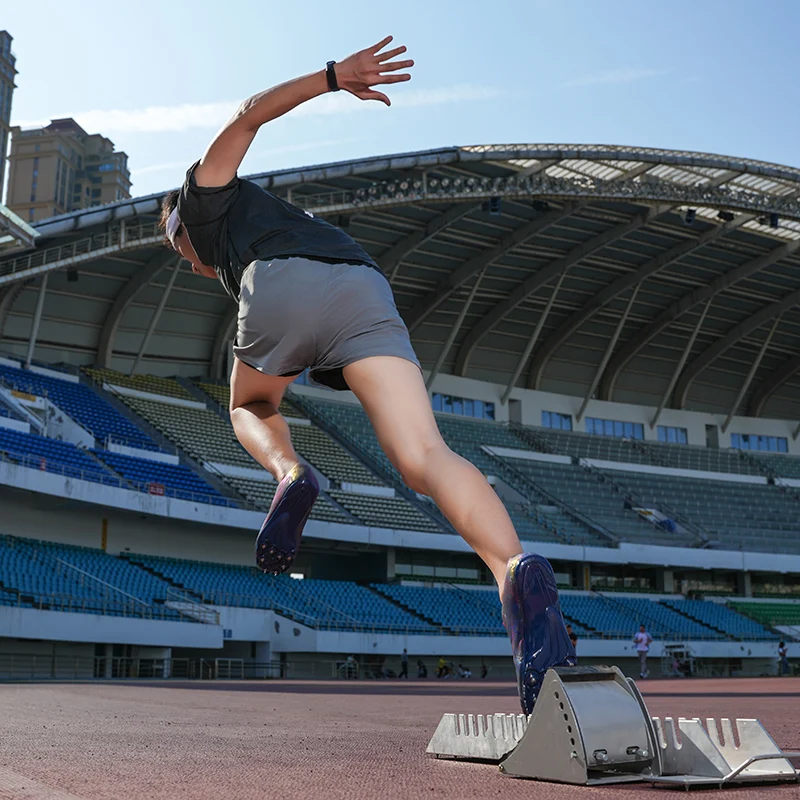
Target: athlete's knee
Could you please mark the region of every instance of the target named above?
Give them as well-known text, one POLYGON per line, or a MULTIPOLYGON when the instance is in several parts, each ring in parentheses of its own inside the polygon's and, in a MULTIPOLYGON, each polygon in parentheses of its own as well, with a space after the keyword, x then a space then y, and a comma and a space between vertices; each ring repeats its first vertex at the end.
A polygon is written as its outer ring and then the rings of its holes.
POLYGON ((431 469, 438 469, 441 457, 452 453, 443 440, 424 443, 416 447, 410 448, 399 456, 397 466, 406 485, 414 491, 420 494, 429 495, 431 469))

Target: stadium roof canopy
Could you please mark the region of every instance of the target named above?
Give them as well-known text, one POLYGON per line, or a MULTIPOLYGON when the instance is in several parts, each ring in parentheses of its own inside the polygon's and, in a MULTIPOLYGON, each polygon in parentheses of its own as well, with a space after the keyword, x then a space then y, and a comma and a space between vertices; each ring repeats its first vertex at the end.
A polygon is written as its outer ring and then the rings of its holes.
MULTIPOLYGON (((347 229, 376 258, 389 278, 425 369, 572 395, 728 413, 736 406, 740 413, 795 419, 800 410, 800 170, 762 162, 696 153, 615 146, 571 145, 498 145, 448 148, 259 174, 250 179, 347 229)), ((44 361, 104 365, 127 371, 223 377, 236 311, 217 283, 195 275, 161 244, 155 225, 161 196, 153 194, 36 223, 36 246, 0 252, 0 350, 24 353, 30 334, 43 275, 49 275, 35 357, 44 361)))

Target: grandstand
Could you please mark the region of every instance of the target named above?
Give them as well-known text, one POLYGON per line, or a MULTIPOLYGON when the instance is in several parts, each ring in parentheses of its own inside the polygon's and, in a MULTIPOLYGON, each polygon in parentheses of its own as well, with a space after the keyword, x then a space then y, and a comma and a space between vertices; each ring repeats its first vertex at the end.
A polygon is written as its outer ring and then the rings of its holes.
MULTIPOLYGON (((375 257, 389 279, 423 366, 439 428, 450 447, 477 466, 492 483, 525 543, 551 558, 562 587, 562 612, 578 635, 580 659, 635 667, 630 638, 641 622, 656 639, 654 656, 682 646, 705 674, 774 672, 776 641, 788 640, 792 660, 800 659, 800 363, 794 331, 800 320, 800 170, 751 160, 625 147, 519 145, 455 148, 256 175, 256 182, 343 226, 375 257)), ((229 422, 227 385, 236 310, 217 285, 179 269, 154 228, 161 197, 152 195, 42 221, 13 249, 0 250, 0 658, 12 639, 71 642, 91 659, 120 647, 191 659, 300 662, 358 656, 392 660, 406 646, 411 655, 469 657, 509 667, 499 600, 484 569, 429 500, 411 491, 379 446, 365 413, 348 393, 335 394, 298 379, 281 404, 299 455, 315 469, 322 487, 293 576, 265 577, 252 567, 252 539, 277 485, 237 442, 229 422)))

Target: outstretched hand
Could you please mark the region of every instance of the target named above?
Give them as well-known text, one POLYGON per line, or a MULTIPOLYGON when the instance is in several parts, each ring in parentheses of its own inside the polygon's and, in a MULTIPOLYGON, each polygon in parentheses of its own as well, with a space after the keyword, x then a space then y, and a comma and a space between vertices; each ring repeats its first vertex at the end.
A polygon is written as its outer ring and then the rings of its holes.
POLYGON ((408 72, 398 74, 398 70, 407 70, 415 64, 413 60, 391 61, 396 57, 406 52, 407 48, 402 46, 380 53, 394 39, 390 35, 375 45, 353 54, 336 64, 335 70, 339 87, 363 100, 379 100, 388 106, 392 104, 385 94, 374 89, 375 85, 396 83, 410 80, 411 76, 408 72))

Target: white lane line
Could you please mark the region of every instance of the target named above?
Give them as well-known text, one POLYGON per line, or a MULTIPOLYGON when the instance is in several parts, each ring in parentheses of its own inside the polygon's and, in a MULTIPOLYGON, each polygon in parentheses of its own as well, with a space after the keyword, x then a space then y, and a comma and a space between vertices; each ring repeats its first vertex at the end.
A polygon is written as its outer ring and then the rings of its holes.
POLYGON ((43 783, 31 778, 4 768, 0 767, 0 800, 86 800, 86 799, 43 783))

